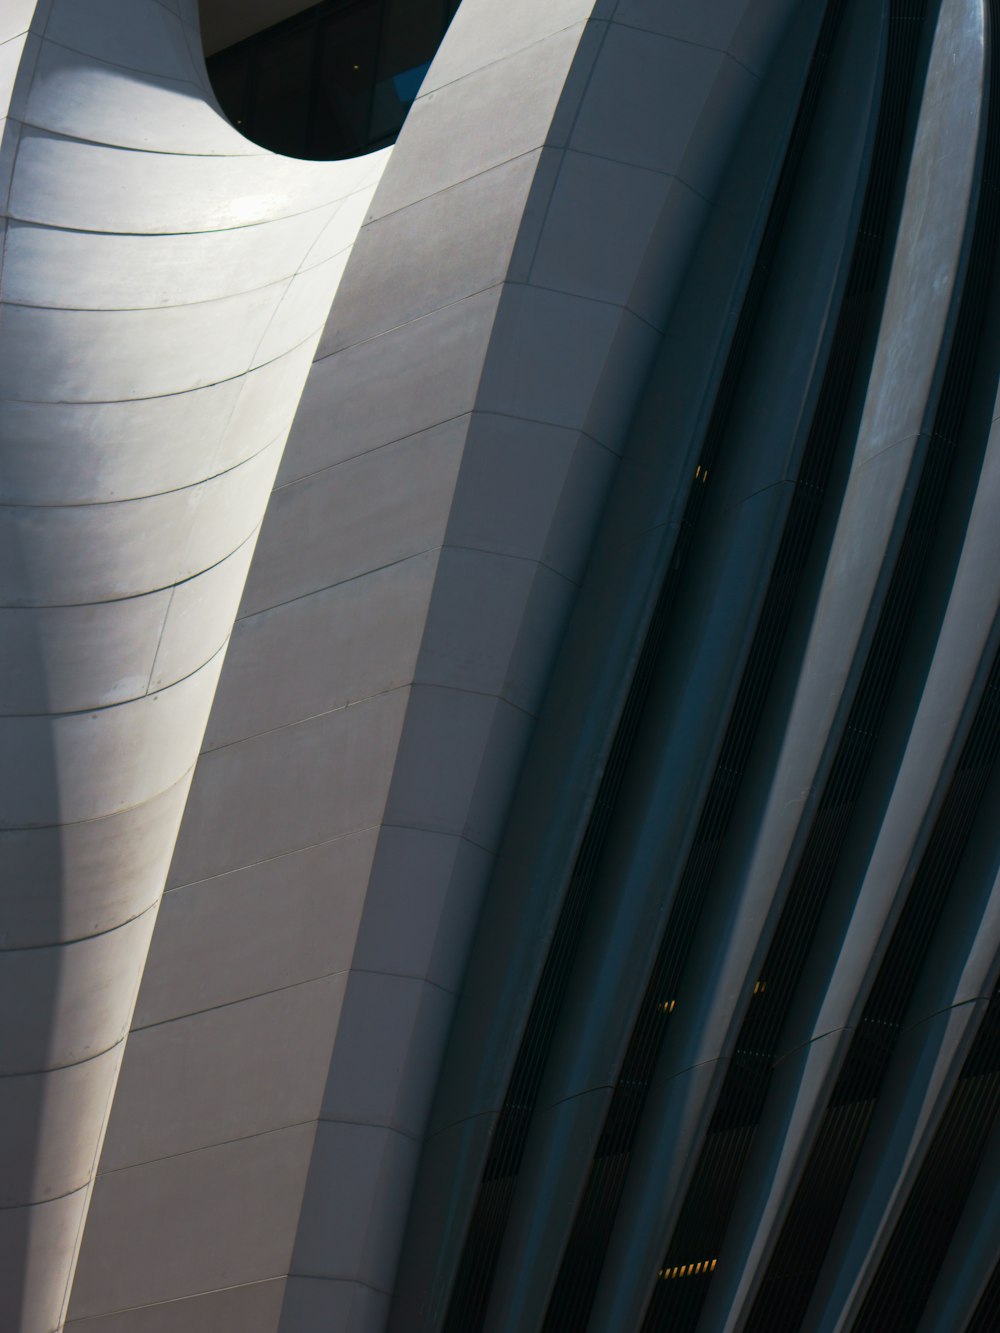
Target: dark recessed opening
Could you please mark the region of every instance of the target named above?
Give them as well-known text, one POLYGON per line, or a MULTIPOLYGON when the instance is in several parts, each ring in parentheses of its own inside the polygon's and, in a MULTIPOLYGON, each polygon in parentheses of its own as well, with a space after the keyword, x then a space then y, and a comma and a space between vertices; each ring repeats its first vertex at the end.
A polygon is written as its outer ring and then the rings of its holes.
POLYGON ((207 69, 222 110, 247 138, 275 152, 294 157, 324 160, 353 157, 393 143, 460 0, 323 0, 207 56, 207 69))

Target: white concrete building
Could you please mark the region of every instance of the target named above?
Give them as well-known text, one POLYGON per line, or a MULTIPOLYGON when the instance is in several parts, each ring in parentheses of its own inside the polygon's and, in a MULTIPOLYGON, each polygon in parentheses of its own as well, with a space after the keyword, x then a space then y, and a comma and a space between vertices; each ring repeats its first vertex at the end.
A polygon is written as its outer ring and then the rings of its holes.
POLYGON ((997 0, 322 0, 0 0, 2 259, 0 305, 0 1333, 599 1333, 988 1332, 1000 1325, 1000 1012, 998 550, 997 380, 999 367, 997 0))

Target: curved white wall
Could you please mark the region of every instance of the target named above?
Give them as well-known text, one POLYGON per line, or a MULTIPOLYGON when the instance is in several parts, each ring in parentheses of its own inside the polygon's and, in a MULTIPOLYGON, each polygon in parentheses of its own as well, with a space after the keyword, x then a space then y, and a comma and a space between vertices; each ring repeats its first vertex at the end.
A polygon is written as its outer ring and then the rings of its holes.
POLYGON ((280 159, 246 142, 220 115, 206 83, 194 0, 45 0, 4 6, 0 30, 0 93, 10 105, 0 141, 4 247, 0 316, 0 1119, 0 1325, 11 1333, 47 1333, 59 1326, 126 1031, 181 813, 264 508, 316 342, 353 241, 389 154, 325 165, 280 159))
MULTIPOLYGON (((796 0, 732 0, 707 19, 656 21, 608 0, 464 0, 403 129, 321 340, 261 536, 185 816, 118 1089, 71 1304, 72 1333, 297 1333, 315 1328, 366 1333, 385 1327, 421 1140, 485 882, 491 872, 515 780, 642 384, 696 240, 709 218, 729 216, 717 197, 730 155, 796 0)), ((429 1262, 414 1248, 408 1261, 433 1283, 452 1257, 428 1230, 429 1262)), ((748 224, 743 215, 730 220, 734 265, 748 224)))

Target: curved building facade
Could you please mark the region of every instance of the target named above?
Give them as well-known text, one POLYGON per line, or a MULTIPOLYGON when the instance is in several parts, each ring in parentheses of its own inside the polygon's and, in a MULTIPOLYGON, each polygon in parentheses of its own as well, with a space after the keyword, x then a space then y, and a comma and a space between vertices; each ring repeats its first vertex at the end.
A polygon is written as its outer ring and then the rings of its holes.
POLYGON ((0 18, 3 223, 0 346, 0 1328, 19 1333, 981 1333, 1000 1327, 1000 774, 999 113, 997 0, 409 0, 10 0, 0 18))

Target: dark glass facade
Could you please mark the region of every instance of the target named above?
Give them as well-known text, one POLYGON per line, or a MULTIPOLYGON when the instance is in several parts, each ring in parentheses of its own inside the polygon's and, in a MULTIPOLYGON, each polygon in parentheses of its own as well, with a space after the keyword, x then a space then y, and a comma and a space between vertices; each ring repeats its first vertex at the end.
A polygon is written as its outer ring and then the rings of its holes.
MULTIPOLYGON (((946 4, 896 0, 884 7, 875 97, 848 104, 864 0, 829 0, 823 16, 692 476, 671 558, 634 658, 591 807, 552 925, 484 1161, 444 1308, 421 1327, 453 1333, 515 1326, 547 1333, 605 1333, 613 1326, 649 1333, 715 1333, 729 1301, 728 1328, 787 1333, 830 1327, 852 1259, 844 1259, 851 1219, 873 1217, 881 1201, 868 1188, 869 1164, 905 1121, 903 1092, 918 1099, 923 1075, 906 1064, 947 926, 970 890, 969 851, 990 821, 988 790, 1000 751, 997 705, 998 661, 989 647, 969 691, 968 730, 941 782, 919 847, 853 1021, 837 1032, 845 1050, 818 1107, 795 1187, 762 1263, 756 1256, 751 1209, 770 1204, 770 1171, 794 1150, 783 1140, 795 1106, 809 1103, 785 1069, 799 1059, 797 1013, 825 984, 835 993, 854 962, 831 962, 833 941, 872 891, 862 878, 900 771, 952 575, 969 515, 968 481, 982 470, 997 371, 996 328, 987 300, 997 281, 999 122, 994 92, 983 100, 982 142, 955 300, 926 409, 927 437, 881 599, 797 841, 774 871, 773 906, 726 1045, 711 1093, 698 1091, 695 1041, 670 1043, 687 1014, 710 1014, 725 962, 725 903, 761 890, 732 869, 756 839, 752 774, 768 772, 807 648, 804 627, 821 614, 822 576, 838 510, 847 507, 851 452, 867 427, 861 405, 896 393, 876 350, 892 324, 891 275, 906 264, 905 204, 936 107, 932 44, 967 20, 946 4), (691 744, 669 790, 652 777, 689 722, 673 713, 668 691, 687 688, 677 664, 719 592, 707 578, 718 544, 736 543, 719 517, 718 489, 745 466, 742 402, 772 403, 787 391, 779 377, 762 394, 760 348, 777 334, 781 286, 800 259, 810 194, 843 167, 837 133, 854 114, 867 118, 866 147, 856 179, 857 212, 828 311, 814 387, 788 452, 789 503, 740 669, 720 655, 711 668, 734 673, 726 724, 715 756, 691 744), (615 1058, 586 1079, 588 1033, 573 1031, 589 972, 611 1006, 635 1016, 615 1058), (643 967, 599 963, 596 943, 610 921, 643 967), (624 1242, 644 1233, 662 1236, 657 1263, 640 1272, 624 1242), (536 1258, 534 1211, 553 1218, 549 1263, 536 1258), (626 932, 617 898, 659 939, 647 953, 641 924, 626 932), (691 1133, 679 1109, 685 1096, 703 1105, 700 1128, 691 1133), (675 1195, 669 1210, 658 1205, 654 1166, 675 1195), (659 849, 632 869, 630 841, 659 849), (684 841, 672 833, 689 801, 684 841)), ((921 1322, 997 1122, 995 996, 985 1014, 902 1209, 845 1328, 916 1330, 921 1322)), ((810 289, 800 272, 788 308, 801 327, 810 289)), ((549 698, 570 693, 577 662, 568 658, 549 698)), ((996 4, 987 25, 986 70, 996 69, 996 4)), ((663 449, 675 446, 674 422, 660 417, 663 449)), ((483 1051, 494 1051, 488 1016, 481 1024, 483 1051)), ((995 1282, 981 1297, 995 1317, 995 1282)), ((591 586, 612 575, 593 562, 591 586)), ((520 844, 510 859, 531 864, 520 844)))

